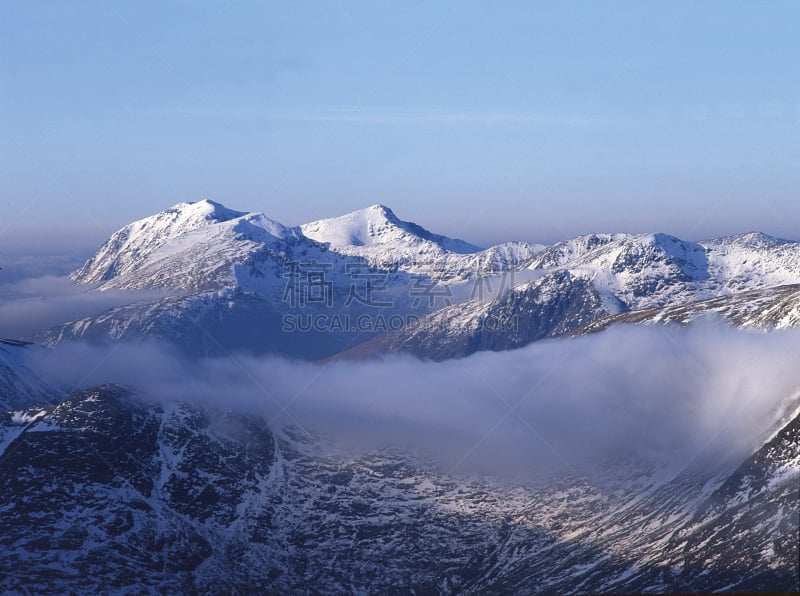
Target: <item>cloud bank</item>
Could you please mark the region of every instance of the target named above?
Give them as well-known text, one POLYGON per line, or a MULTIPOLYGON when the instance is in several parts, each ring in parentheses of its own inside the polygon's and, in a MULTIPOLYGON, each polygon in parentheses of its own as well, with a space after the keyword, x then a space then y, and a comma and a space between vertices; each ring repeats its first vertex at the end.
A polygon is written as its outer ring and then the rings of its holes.
POLYGON ((100 313, 111 308, 137 302, 153 300, 164 294, 150 291, 129 291, 121 290, 93 291, 72 282, 68 276, 52 275, 44 275, 37 277, 25 277, 21 279, 12 279, 5 283, 0 283, 0 337, 17 339, 28 338, 57 324, 100 313))
POLYGON ((140 344, 102 347, 77 344, 59 346, 51 354, 39 354, 32 366, 50 380, 74 387, 110 382, 124 384, 157 399, 208 403, 260 415, 276 424, 288 423, 331 438, 344 449, 411 448, 433 456, 438 463, 450 471, 524 475, 555 471, 584 473, 595 464, 633 457, 667 467, 673 474, 690 465, 714 465, 727 458, 739 459, 760 445, 785 412, 800 402, 800 374, 796 373, 800 350, 800 333, 793 331, 768 334, 736 331, 709 323, 691 328, 619 327, 588 337, 543 342, 510 352, 476 354, 461 360, 433 363, 400 356, 373 362, 300 363, 282 359, 242 356, 188 362, 158 346, 140 344))

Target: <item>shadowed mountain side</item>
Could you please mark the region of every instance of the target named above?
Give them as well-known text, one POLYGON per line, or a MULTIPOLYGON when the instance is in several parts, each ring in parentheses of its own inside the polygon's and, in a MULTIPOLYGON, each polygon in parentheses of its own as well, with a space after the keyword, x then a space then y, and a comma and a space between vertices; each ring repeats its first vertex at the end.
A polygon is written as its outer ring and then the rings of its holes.
POLYGON ((567 270, 558 270, 532 282, 514 288, 495 301, 484 303, 473 300, 441 309, 404 328, 384 334, 337 355, 335 359, 363 359, 390 353, 405 353, 436 361, 463 357, 478 351, 487 350, 498 351, 521 347, 534 341, 568 334, 592 321, 618 310, 620 306, 600 296, 588 280, 572 276, 567 270))
POLYGON ((541 291, 533 291, 534 286, 518 287, 501 299, 487 305, 478 305, 472 302, 464 303, 435 312, 414 325, 376 337, 331 358, 361 360, 392 353, 407 353, 436 360, 465 356, 480 350, 503 350, 517 348, 548 337, 575 336, 603 331, 616 324, 676 324, 687 325, 704 317, 715 317, 734 327, 767 331, 797 327, 800 323, 800 283, 754 290, 676 305, 608 314, 619 306, 602 299, 587 282, 578 278, 569 291, 548 297, 541 291), (554 307, 546 301, 556 298, 554 307), (564 304, 558 309, 561 300, 573 302, 564 304))
POLYGON ((292 428, 273 429, 260 419, 202 407, 144 401, 113 385, 78 392, 61 404, 24 416, 0 415, 0 430, 17 432, 0 455, 0 493, 5 504, 0 579, 4 588, 49 591, 143 588, 162 591, 236 592, 255 589, 285 593, 311 589, 330 594, 396 591, 403 593, 508 593, 539 594, 785 590, 797 590, 796 495, 783 489, 798 482, 797 418, 723 483, 699 509, 692 504, 708 482, 686 472, 652 492, 652 477, 625 465, 621 477, 607 486, 570 475, 543 485, 512 487, 447 475, 391 450, 348 456, 320 452, 318 441, 292 428))
POLYGON ((25 358, 31 350, 42 350, 40 346, 17 340, 0 339, 0 410, 9 410, 27 408, 43 404, 54 403, 64 398, 64 394, 62 390, 47 383, 40 378, 25 365, 25 358))
MULTIPOLYGON (((134 342, 162 342, 174 347, 187 356, 196 357, 226 356, 233 353, 278 354, 291 358, 314 360, 331 356, 371 336, 368 330, 348 329, 334 332, 324 328, 297 329, 292 332, 284 331, 286 311, 279 310, 272 303, 257 296, 234 292, 204 294, 180 298, 168 298, 146 305, 139 304, 116 308, 100 315, 60 325, 36 337, 42 344, 52 346, 66 340, 108 343, 122 340, 134 342)), ((302 321, 315 321, 314 316, 324 317, 331 313, 324 308, 309 308, 302 310, 302 321)))
POLYGON ((800 592, 800 445, 800 415, 795 417, 735 471, 701 506, 693 519, 670 539, 669 548, 678 550, 684 558, 679 580, 702 592, 719 590, 718 577, 706 571, 728 568, 746 570, 741 579, 727 588, 737 592, 763 592, 779 588, 788 592, 800 592))

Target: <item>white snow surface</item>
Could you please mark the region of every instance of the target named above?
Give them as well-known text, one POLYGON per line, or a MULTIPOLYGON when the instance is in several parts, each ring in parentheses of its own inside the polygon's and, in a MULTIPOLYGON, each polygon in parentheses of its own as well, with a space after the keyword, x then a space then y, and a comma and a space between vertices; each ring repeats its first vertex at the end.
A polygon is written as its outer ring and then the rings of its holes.
POLYGON ((614 296, 632 310, 679 304, 756 289, 800 283, 800 243, 776 239, 760 233, 752 233, 701 242, 689 242, 664 234, 598 234, 583 236, 556 244, 537 255, 530 264, 530 268, 548 270, 566 268, 572 275, 589 279, 600 293, 614 296))
POLYGON ((133 289, 150 288, 207 291, 238 287, 272 296, 277 288, 285 284, 285 266, 289 261, 317 262, 332 266, 331 275, 343 274, 346 262, 366 265, 385 270, 424 274, 443 282, 462 281, 483 274, 517 269, 544 247, 521 242, 511 242, 482 250, 466 242, 431 233, 415 224, 399 220, 389 208, 378 205, 337 218, 319 221, 294 228, 286 227, 262 214, 234 211, 212 201, 180 203, 160 213, 129 224, 116 232, 71 278, 76 282, 96 285, 101 290, 112 288, 133 289))
POLYGON ((401 221, 390 208, 380 204, 376 204, 364 209, 355 211, 339 217, 324 219, 300 225, 302 232, 308 237, 326 244, 335 249, 382 245, 402 244, 406 243, 418 246, 428 244, 425 248, 431 250, 437 247, 442 251, 463 254, 479 252, 480 248, 461 240, 434 234, 413 223, 401 221))
POLYGON ((229 209, 209 199, 194 203, 180 203, 155 215, 134 222, 125 226, 113 234, 109 239, 87 263, 72 275, 74 281, 85 283, 97 283, 135 271, 163 246, 169 246, 171 242, 183 235, 196 230, 241 217, 246 214, 229 209))

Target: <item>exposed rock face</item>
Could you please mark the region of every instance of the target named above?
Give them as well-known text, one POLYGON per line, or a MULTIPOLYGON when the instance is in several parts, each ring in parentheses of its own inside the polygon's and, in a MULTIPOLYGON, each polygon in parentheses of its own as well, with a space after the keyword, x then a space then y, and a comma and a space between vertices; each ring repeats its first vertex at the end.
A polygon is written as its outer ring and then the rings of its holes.
POLYGON ((682 304, 622 313, 597 320, 584 328, 582 332, 597 332, 617 323, 657 324, 689 324, 704 317, 711 317, 722 319, 737 328, 756 329, 765 331, 800 327, 800 284, 793 284, 750 291, 682 304))
POLYGON ((382 335, 341 354, 341 358, 365 358, 384 353, 403 352, 427 359, 438 360, 463 357, 481 350, 505 350, 523 346, 537 340, 569 334, 592 322, 619 311, 620 306, 602 297, 586 279, 574 276, 565 270, 558 270, 539 279, 513 288, 497 299, 487 303, 474 300, 442 309, 405 328, 382 335))
POLYGON ((513 487, 447 475, 402 453, 385 452, 351 456, 337 455, 300 431, 273 429, 259 418, 180 404, 158 404, 145 401, 116 386, 103 386, 77 393, 59 405, 0 415, 3 451, 0 455, 0 500, 4 530, 0 538, 0 586, 10 590, 48 591, 129 590, 144 592, 199 591, 224 594, 250 591, 343 593, 398 591, 402 593, 555 593, 798 590, 798 489, 800 481, 800 419, 794 418, 737 468, 714 473, 688 469, 672 479, 660 480, 634 462, 621 462, 602 479, 593 481, 569 474, 542 484, 513 487))

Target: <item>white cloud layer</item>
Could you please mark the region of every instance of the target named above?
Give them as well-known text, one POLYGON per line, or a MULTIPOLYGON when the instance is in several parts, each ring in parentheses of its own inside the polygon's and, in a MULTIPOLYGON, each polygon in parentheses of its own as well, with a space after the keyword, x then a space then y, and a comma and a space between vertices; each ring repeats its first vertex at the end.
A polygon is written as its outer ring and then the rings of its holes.
POLYGON ((17 339, 30 337, 57 324, 100 313, 111 308, 136 302, 152 300, 164 294, 151 291, 126 291, 122 290, 90 291, 87 287, 74 284, 68 276, 45 275, 38 277, 27 277, 0 285, 0 337, 17 339))
POLYGON ((800 375, 796 372, 800 354, 800 333, 793 331, 767 334, 736 331, 710 323, 692 328, 620 327, 593 336, 543 342, 510 352, 476 354, 466 359, 436 363, 400 357, 372 362, 301 363, 282 359, 244 356, 188 362, 154 345, 91 346, 79 344, 63 345, 33 364, 46 378, 75 387, 109 382, 125 384, 158 399, 206 402, 259 414, 270 420, 286 422, 329 436, 345 448, 412 447, 433 455, 447 470, 522 475, 559 470, 585 472, 592 463, 633 456, 668 466, 674 473, 691 464, 715 464, 727 458, 739 459, 763 442, 785 412, 800 402, 800 375))

